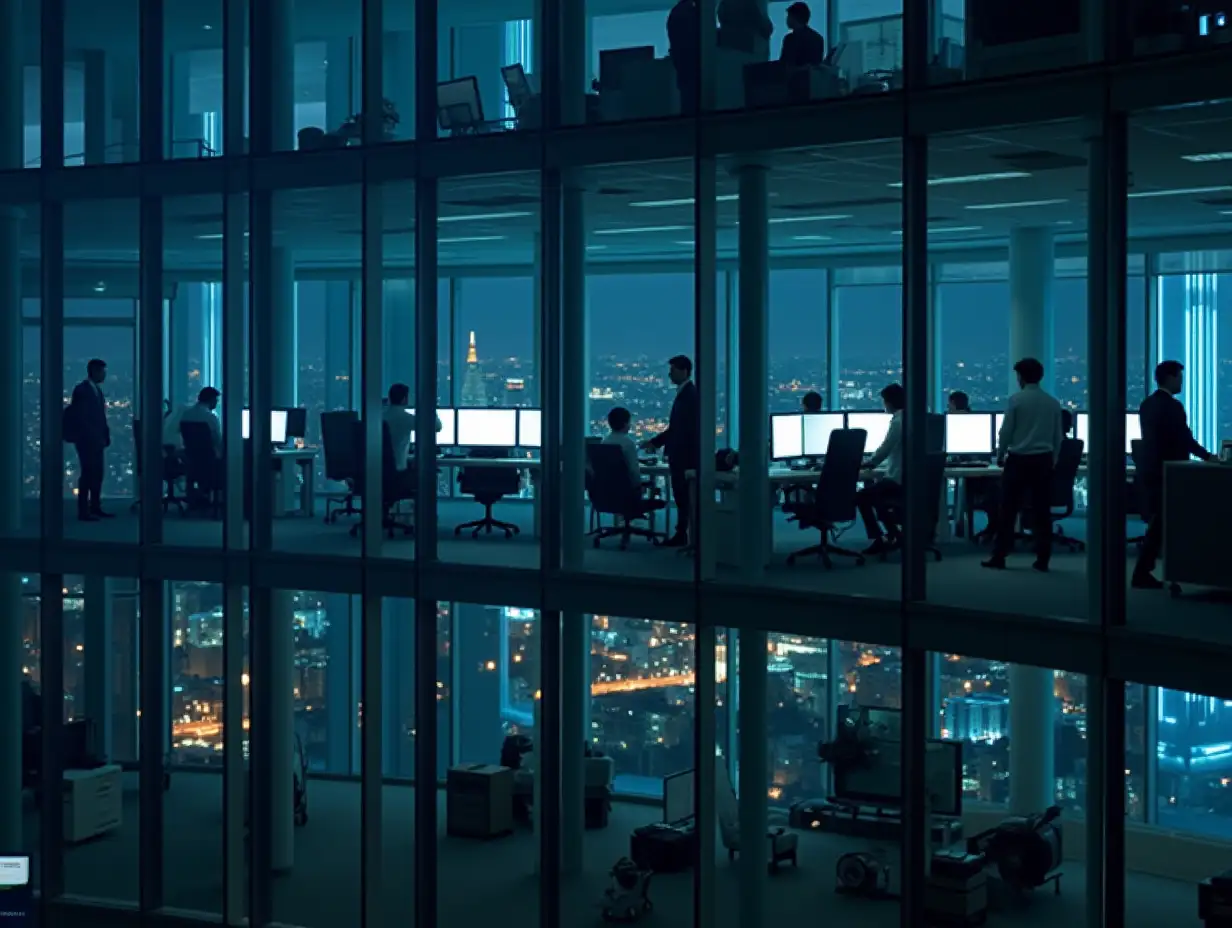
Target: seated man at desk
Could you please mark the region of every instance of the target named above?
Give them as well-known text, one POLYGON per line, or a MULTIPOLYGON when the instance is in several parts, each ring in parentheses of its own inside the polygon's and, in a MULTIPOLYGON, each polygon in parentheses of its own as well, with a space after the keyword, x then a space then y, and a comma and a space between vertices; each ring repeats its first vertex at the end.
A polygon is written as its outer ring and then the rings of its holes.
POLYGON ((1143 401, 1140 407, 1142 438, 1138 459, 1149 519, 1144 541, 1132 575, 1132 587, 1139 589, 1159 589, 1164 585, 1152 574, 1163 543, 1163 501, 1164 469, 1167 462, 1185 462, 1193 455, 1206 462, 1216 458, 1193 437, 1184 407, 1176 397, 1183 389, 1183 364, 1174 360, 1165 360, 1156 367, 1154 374, 1158 389, 1143 401))
POLYGON ((866 471, 875 471, 885 462, 884 477, 868 482, 857 494, 857 506, 868 536, 873 541, 865 553, 869 555, 878 554, 890 548, 891 542, 886 536, 879 521, 878 510, 888 502, 898 499, 902 493, 902 458, 903 412, 905 405, 905 388, 900 384, 894 382, 881 391, 884 408, 892 417, 885 439, 863 466, 866 471))
POLYGON ((810 27, 811 11, 805 2, 794 2, 786 9, 786 20, 789 31, 783 38, 779 59, 790 68, 803 68, 818 67, 825 62, 825 39, 816 31, 810 27))
POLYGON ((970 402, 968 394, 962 391, 954 391, 949 396, 947 402, 947 412, 953 414, 966 414, 971 412, 970 402))
MULTIPOLYGON (((416 428, 416 416, 409 408, 410 398, 410 387, 403 383, 394 383, 388 391, 388 401, 382 411, 382 420, 389 430, 395 468, 401 473, 408 469, 411 450, 411 444, 416 428)), ((442 422, 437 415, 435 426, 437 433, 442 430, 442 422)))
POLYGON ((605 445, 613 445, 620 448, 628 471, 631 484, 640 487, 642 480, 637 445, 629 433, 631 422, 631 412, 626 408, 617 406, 608 412, 607 420, 611 431, 601 442, 605 445))
POLYGON ((822 413, 823 401, 821 394, 816 391, 810 391, 803 396, 801 401, 802 411, 806 414, 822 413))
POLYGON ((216 455, 221 458, 223 451, 223 440, 221 424, 216 412, 221 396, 220 391, 212 387, 206 387, 199 391, 197 402, 178 411, 168 414, 164 420, 163 444, 183 449, 183 441, 180 427, 182 423, 189 422, 205 423, 209 427, 216 455))

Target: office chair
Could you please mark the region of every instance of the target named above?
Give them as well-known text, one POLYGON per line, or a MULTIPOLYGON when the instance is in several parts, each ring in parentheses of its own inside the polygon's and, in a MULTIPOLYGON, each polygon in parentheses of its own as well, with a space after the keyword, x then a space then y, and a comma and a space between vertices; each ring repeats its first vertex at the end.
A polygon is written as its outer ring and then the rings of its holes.
POLYGON ((593 534, 595 548, 599 548, 602 538, 619 537, 621 550, 627 549, 632 536, 645 537, 656 545, 665 537, 665 533, 655 531, 655 513, 664 509, 667 503, 661 499, 643 496, 643 484, 631 484, 627 465, 622 450, 616 445, 591 444, 586 446, 587 463, 586 478, 586 492, 595 516, 610 515, 616 520, 614 525, 605 527, 600 524, 593 534), (631 523, 637 520, 647 520, 648 528, 635 528, 631 523))
MULTIPOLYGON (((1148 524, 1152 515, 1139 461, 1142 444, 1141 440, 1132 440, 1131 445, 1131 456, 1135 469, 1134 475, 1126 481, 1127 504, 1126 509, 1127 516, 1137 514, 1144 525, 1148 524)), ((1145 534, 1127 538, 1127 543, 1141 546, 1145 541, 1145 534)))
POLYGON ((326 498, 325 522, 332 525, 340 515, 361 515, 361 510, 355 506, 356 498, 354 487, 358 472, 362 469, 354 455, 352 436, 353 424, 359 421, 358 412, 351 410, 324 411, 321 415, 321 436, 326 480, 344 484, 347 488, 340 502, 336 495, 326 498))
POLYGON ((803 529, 818 529, 821 534, 821 542, 788 555, 787 564, 794 564, 797 558, 808 555, 817 555, 827 570, 833 567, 831 555, 850 557, 860 566, 865 562, 862 554, 837 546, 840 525, 853 522, 856 517, 856 495, 868 432, 862 429, 845 429, 831 432, 827 451, 812 500, 785 504, 784 510, 803 529))
MULTIPOLYGON (((455 535, 460 535, 464 529, 472 529, 472 538, 477 538, 482 531, 491 534, 494 527, 503 530, 507 539, 521 532, 517 525, 495 519, 493 515, 493 506, 505 497, 518 494, 521 483, 520 472, 514 468, 463 467, 457 477, 460 490, 464 495, 469 495, 486 508, 483 518, 458 525, 455 529, 455 535)), ((478 458, 500 459, 508 457, 508 449, 486 448, 472 449, 471 456, 478 458)))
MULTIPOLYGON (((1083 541, 1065 535, 1059 522, 1073 515, 1075 507, 1075 486, 1084 451, 1084 442, 1079 439, 1063 439, 1059 455, 1053 473, 1050 501, 1050 516, 1053 526, 1052 542, 1072 552, 1084 552, 1086 547, 1083 541)), ((1015 537, 1019 539, 1030 539, 1031 533, 1020 530, 1015 537)))
MULTIPOLYGON (((204 422, 181 422, 180 430, 184 446, 184 472, 187 485, 202 496, 214 519, 220 518, 221 495, 224 489, 225 472, 216 452, 210 426, 204 422)), ((190 502, 190 511, 194 506, 190 502)))
MULTIPOLYGON (((184 476, 183 465, 174 446, 163 445, 163 466, 162 477, 164 485, 164 495, 162 501, 162 507, 164 514, 172 506, 176 507, 182 516, 185 512, 188 501, 176 495, 176 481, 184 476)), ((132 422, 135 456, 135 469, 139 482, 143 472, 143 442, 142 419, 133 418, 132 422)), ((137 498, 130 509, 135 510, 140 508, 141 500, 137 498)))
MULTIPOLYGON (((414 468, 409 466, 400 472, 396 466, 389 426, 382 422, 381 461, 381 500, 382 526, 389 538, 393 538, 397 532, 407 536, 414 536, 414 524, 400 519, 392 512, 398 503, 407 500, 414 500, 416 480, 414 468)), ((359 462, 353 481, 353 493, 365 501, 364 509, 371 508, 366 494, 364 461, 366 445, 365 425, 361 419, 351 422, 351 444, 353 459, 359 462)), ((359 521, 350 528, 351 537, 358 537, 364 525, 364 517, 362 513, 359 521)))
MULTIPOLYGON (((927 510, 929 528, 925 550, 939 563, 942 559, 942 552, 936 544, 936 527, 940 520, 942 511, 942 495, 945 489, 945 470, 946 454, 930 452, 926 458, 925 488, 929 502, 927 510)), ((905 513, 905 498, 901 497, 884 506, 879 514, 890 536, 889 546, 879 555, 883 563, 891 552, 901 551, 904 545, 905 513)))

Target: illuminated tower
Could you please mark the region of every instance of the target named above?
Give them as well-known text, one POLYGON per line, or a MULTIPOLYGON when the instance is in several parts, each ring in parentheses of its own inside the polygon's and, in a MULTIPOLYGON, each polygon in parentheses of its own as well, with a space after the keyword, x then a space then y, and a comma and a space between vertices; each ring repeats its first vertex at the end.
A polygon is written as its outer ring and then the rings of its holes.
POLYGON ((486 393, 478 361, 474 330, 471 330, 462 387, 461 402, 464 407, 484 407, 488 405, 486 393))

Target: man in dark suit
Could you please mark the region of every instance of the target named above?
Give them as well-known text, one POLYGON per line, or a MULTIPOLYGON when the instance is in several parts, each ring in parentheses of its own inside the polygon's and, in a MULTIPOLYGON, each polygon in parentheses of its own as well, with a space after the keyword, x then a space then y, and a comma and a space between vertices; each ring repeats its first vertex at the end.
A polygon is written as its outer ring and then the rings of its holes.
POLYGON ((1158 389, 1143 401, 1140 407, 1142 439, 1137 460, 1146 497, 1145 502, 1149 519, 1146 533, 1132 577, 1132 586, 1139 589, 1160 589, 1163 585, 1152 573, 1162 549, 1164 468, 1169 461, 1188 461, 1192 455, 1205 461, 1215 459, 1194 437, 1189 427, 1184 407, 1176 397, 1183 389, 1183 364, 1168 359, 1157 366, 1154 374, 1158 389))
POLYGON ((682 116, 696 113, 700 63, 700 13, 697 0, 679 0, 670 11, 666 26, 669 48, 668 55, 672 62, 676 77, 676 83, 680 99, 682 116))
POLYGON ((79 462, 78 498, 78 518, 82 521, 96 521, 112 516, 101 509, 101 492, 104 464, 104 449, 110 445, 110 434, 107 422, 105 398, 101 388, 106 376, 106 363, 98 358, 88 362, 86 379, 76 385, 72 393, 70 408, 71 435, 65 435, 75 446, 79 462))
POLYGON ((669 361, 669 378, 677 390, 670 414, 668 428, 644 443, 644 447, 665 450, 668 458, 672 492, 677 506, 677 527, 673 536, 664 544, 674 547, 687 547, 692 511, 692 493, 685 472, 698 469, 700 462, 700 432, 699 399, 697 389, 691 378, 693 367, 691 360, 682 354, 669 361))

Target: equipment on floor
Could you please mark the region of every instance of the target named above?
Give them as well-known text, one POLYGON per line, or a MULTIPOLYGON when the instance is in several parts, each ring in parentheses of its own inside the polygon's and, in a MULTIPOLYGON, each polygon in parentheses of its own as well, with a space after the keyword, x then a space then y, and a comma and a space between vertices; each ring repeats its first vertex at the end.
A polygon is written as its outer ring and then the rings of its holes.
POLYGON ((1056 894, 1060 894, 1062 850, 1062 831, 1057 821, 1061 813, 1060 806, 1052 806, 1042 813, 1012 817, 995 827, 970 838, 967 843, 967 854, 983 856, 986 866, 996 866, 998 875, 1007 887, 1019 894, 1024 894, 1053 881, 1056 894))
POLYGON ((836 869, 836 891, 841 894, 853 895, 871 899, 890 899, 896 896, 889 891, 890 867, 873 851, 858 851, 844 854, 838 859, 836 869))
POLYGON ((653 871, 639 866, 630 858, 620 858, 610 870, 611 884, 606 889, 601 904, 603 919, 609 922, 631 922, 637 920, 654 909, 648 893, 653 871))
POLYGON ((938 850, 932 855, 926 887, 924 916, 928 925, 950 928, 969 928, 985 924, 988 912, 988 880, 983 857, 968 854, 961 845, 938 850))
POLYGON ((696 832, 691 825, 678 827, 665 823, 655 823, 633 830, 630 839, 630 858, 641 868, 662 873, 678 872, 690 869, 693 865, 697 844, 696 832))

